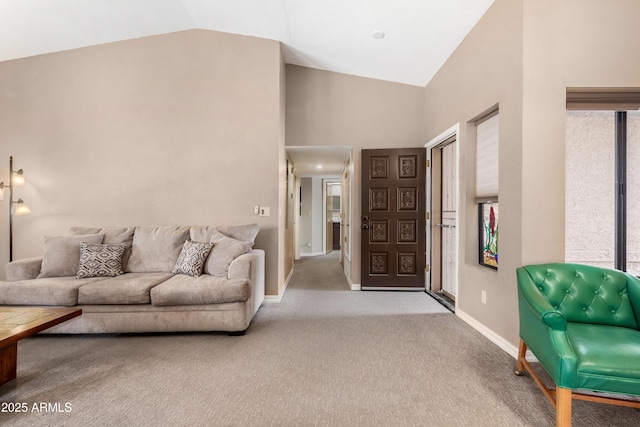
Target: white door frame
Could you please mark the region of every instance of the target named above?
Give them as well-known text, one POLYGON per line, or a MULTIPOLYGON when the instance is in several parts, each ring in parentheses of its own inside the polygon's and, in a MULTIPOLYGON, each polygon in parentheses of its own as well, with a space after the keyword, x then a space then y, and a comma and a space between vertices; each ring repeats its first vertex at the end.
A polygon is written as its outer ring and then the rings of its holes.
MULTIPOLYGON (((455 283, 456 291, 455 308, 457 312, 459 298, 457 297, 459 286, 459 271, 458 267, 460 244, 460 217, 459 213, 460 201, 460 187, 459 183, 460 177, 460 147, 459 134, 460 124, 457 123, 434 138, 425 144, 427 155, 427 161, 431 164, 431 150, 453 136, 456 136, 455 162, 456 166, 456 180, 455 184, 456 192, 456 207, 457 211, 455 227, 455 249, 456 253, 455 260, 455 283)), ((426 248, 427 264, 431 264, 431 226, 432 210, 431 206, 432 188, 431 190, 432 181, 429 177, 430 172, 430 168, 427 168, 426 184, 426 210, 430 213, 426 228, 426 248)), ((427 290, 431 291, 431 276, 430 272, 425 275, 425 285, 427 290)))

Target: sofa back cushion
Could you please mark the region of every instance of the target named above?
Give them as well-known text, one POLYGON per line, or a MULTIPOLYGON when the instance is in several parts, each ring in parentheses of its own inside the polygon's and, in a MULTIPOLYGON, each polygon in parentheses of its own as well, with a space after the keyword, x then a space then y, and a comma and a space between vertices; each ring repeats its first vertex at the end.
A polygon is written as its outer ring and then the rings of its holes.
POLYGON ((541 296, 546 299, 553 308, 561 312, 567 321, 627 327, 637 329, 638 327, 633 307, 630 301, 627 285, 628 275, 620 271, 586 265, 563 263, 531 265, 524 267, 541 296))
POLYGON ((70 228, 71 235, 94 234, 104 234, 103 244, 116 244, 125 243, 125 248, 121 262, 123 271, 127 271, 128 267, 128 262, 130 257, 133 238, 135 227, 95 227, 75 226, 70 228))
POLYGON ((171 272, 174 267, 182 249, 184 243, 189 237, 189 226, 137 226, 133 238, 131 256, 129 260, 128 267, 125 271, 138 273, 149 272, 171 272))
POLYGON ((98 244, 102 243, 105 234, 84 234, 86 235, 62 236, 45 236, 44 253, 40 273, 37 278, 75 276, 77 275, 80 261, 80 243, 98 244))
POLYGON ((190 239, 195 242, 209 242, 213 236, 215 231, 217 231, 229 237, 245 242, 249 242, 253 245, 256 237, 259 231, 259 226, 256 222, 252 224, 227 226, 217 226, 195 225, 191 226, 190 231, 190 239))

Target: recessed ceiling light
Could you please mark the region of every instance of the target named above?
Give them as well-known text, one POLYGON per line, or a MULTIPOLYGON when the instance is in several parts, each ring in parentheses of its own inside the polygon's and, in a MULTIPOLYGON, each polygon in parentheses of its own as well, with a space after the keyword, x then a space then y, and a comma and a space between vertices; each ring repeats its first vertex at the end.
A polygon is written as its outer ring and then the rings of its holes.
POLYGON ((377 30, 372 32, 372 37, 376 39, 381 39, 385 37, 385 33, 383 31, 377 30))
POLYGON ((315 167, 318 169, 323 169, 323 165, 319 164, 315 167))

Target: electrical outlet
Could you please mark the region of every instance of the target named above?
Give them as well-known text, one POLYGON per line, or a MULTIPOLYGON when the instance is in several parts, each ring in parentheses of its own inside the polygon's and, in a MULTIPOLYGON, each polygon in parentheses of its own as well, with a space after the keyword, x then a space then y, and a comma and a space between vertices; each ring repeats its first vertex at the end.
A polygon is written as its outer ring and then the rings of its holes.
POLYGON ((486 292, 485 290, 481 290, 481 302, 484 304, 486 304, 486 292))
POLYGON ((260 207, 259 210, 259 215, 262 216, 270 216, 270 208, 268 207, 260 207))
POLYGON ((257 204, 254 208, 254 214, 257 215, 258 215, 260 211, 260 208, 257 204))

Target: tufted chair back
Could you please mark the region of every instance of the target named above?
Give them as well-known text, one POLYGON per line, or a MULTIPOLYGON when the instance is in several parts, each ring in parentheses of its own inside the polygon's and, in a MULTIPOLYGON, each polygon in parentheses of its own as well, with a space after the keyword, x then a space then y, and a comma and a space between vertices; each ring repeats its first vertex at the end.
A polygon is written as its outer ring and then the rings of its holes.
POLYGON ((560 311, 568 322, 575 322, 619 326, 637 329, 640 316, 640 290, 636 281, 629 283, 628 276, 620 271, 585 265, 561 263, 553 264, 530 265, 522 268, 527 272, 540 295, 556 310, 560 311), (635 313, 633 301, 637 303, 635 309, 639 312, 635 313))

